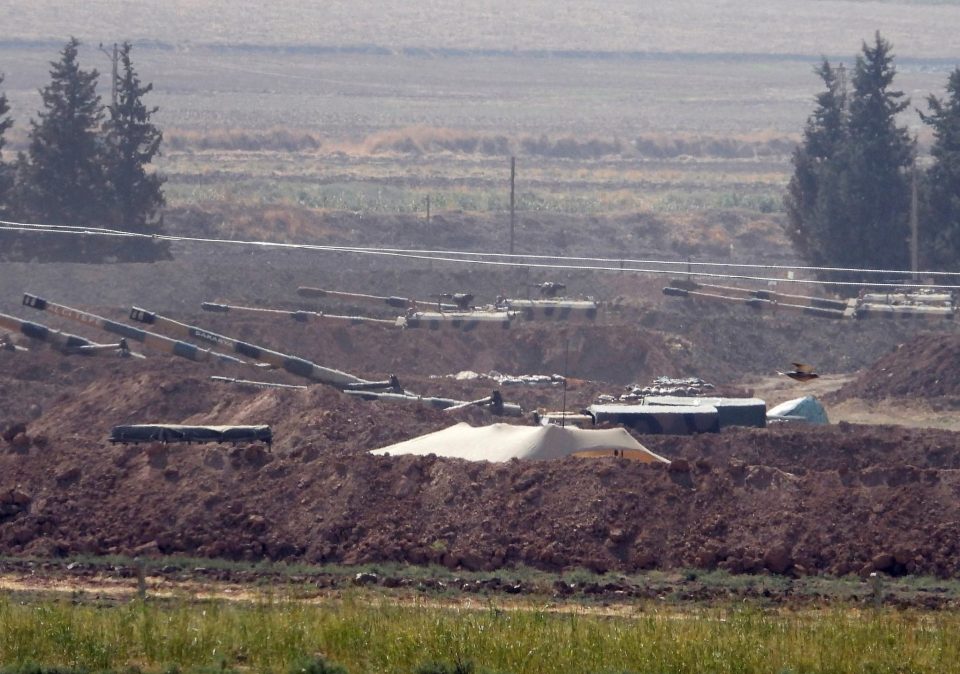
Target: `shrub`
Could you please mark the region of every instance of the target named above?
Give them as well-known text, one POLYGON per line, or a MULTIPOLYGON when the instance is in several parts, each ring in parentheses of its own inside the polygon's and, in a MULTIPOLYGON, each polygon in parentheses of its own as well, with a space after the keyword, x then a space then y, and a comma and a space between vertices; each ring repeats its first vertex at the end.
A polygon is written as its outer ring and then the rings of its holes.
POLYGON ((343 667, 339 665, 331 663, 321 656, 313 656, 301 660, 293 664, 288 671, 288 674, 347 674, 347 670, 343 667))

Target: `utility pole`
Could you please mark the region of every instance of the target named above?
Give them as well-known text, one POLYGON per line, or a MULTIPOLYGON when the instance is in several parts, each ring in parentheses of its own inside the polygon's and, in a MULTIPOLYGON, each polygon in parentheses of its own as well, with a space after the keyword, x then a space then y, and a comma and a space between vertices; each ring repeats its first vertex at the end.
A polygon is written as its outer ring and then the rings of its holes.
POLYGON ((914 158, 912 173, 911 196, 910 226, 911 230, 911 263, 912 277, 915 282, 918 280, 919 261, 918 206, 918 194, 916 158, 914 158))
POLYGON ((118 93, 117 81, 118 77, 118 48, 117 43, 113 43, 112 53, 105 48, 101 42, 98 48, 111 59, 112 68, 111 69, 112 76, 111 83, 111 99, 113 108, 115 109, 117 105, 118 93))
POLYGON ((515 187, 516 161, 514 156, 511 156, 510 187, 510 236, 509 253, 514 254, 515 220, 515 187))

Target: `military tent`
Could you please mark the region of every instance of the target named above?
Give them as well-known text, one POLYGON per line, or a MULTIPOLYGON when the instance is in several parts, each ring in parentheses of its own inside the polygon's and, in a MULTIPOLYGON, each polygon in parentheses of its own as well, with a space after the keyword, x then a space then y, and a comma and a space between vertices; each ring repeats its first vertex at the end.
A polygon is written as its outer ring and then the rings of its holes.
POLYGON ((466 423, 459 423, 449 428, 372 451, 376 455, 433 455, 477 461, 506 462, 512 459, 533 460, 559 459, 569 456, 593 457, 618 456, 643 462, 669 462, 645 448, 622 428, 603 430, 585 430, 577 428, 563 428, 555 425, 537 426, 521 426, 499 423, 481 427, 473 427, 466 423))

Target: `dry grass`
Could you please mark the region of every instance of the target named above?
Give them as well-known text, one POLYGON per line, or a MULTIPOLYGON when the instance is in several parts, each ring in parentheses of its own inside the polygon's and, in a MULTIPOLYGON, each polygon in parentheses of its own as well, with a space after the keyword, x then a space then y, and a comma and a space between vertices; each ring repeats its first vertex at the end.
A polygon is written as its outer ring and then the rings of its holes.
POLYGON ((344 154, 355 157, 394 155, 426 156, 440 154, 492 157, 518 156, 584 160, 628 158, 671 159, 681 157, 704 159, 784 159, 790 155, 799 139, 799 134, 779 134, 772 130, 730 135, 681 133, 647 133, 627 142, 615 137, 563 135, 511 136, 458 129, 417 125, 375 132, 357 140, 325 141, 319 134, 303 129, 276 127, 259 131, 247 129, 228 129, 202 130, 173 128, 165 132, 165 144, 169 152, 199 152, 211 150, 247 152, 312 152, 344 154))

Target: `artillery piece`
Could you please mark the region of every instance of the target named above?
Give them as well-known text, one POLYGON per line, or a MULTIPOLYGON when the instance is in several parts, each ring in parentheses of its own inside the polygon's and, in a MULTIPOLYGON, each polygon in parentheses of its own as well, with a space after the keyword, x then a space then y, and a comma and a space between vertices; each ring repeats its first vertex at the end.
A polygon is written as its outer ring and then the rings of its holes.
POLYGON ((353 293, 302 286, 297 289, 298 296, 309 298, 330 298, 343 301, 358 302, 370 304, 384 305, 394 308, 415 310, 420 306, 426 306, 437 305, 438 311, 456 311, 460 309, 459 305, 423 300, 418 300, 404 297, 390 296, 381 296, 359 293, 353 293))
MULTIPOLYGON (((157 326, 179 336, 198 339, 210 343, 229 347, 237 353, 253 360, 267 363, 294 375, 337 388, 346 394, 370 400, 409 402, 428 405, 441 410, 460 405, 463 401, 441 398, 425 397, 404 390, 395 376, 380 382, 366 380, 351 374, 318 365, 305 359, 289 355, 237 340, 199 327, 186 324, 138 307, 133 307, 129 315, 132 320, 157 326)), ((522 408, 518 405, 499 402, 492 395, 489 400, 477 401, 469 404, 488 405, 497 413, 509 416, 522 416, 522 408)))
MULTIPOLYGON (((232 348, 235 352, 257 362, 269 364, 295 375, 332 386, 346 393, 369 399, 423 403, 441 409, 462 405, 463 401, 426 397, 404 391, 395 375, 382 382, 369 381, 344 372, 323 367, 307 360, 254 345, 177 321, 134 306, 130 313, 130 319, 164 328, 178 335, 232 348)), ((23 305, 99 328, 143 344, 154 349, 199 362, 210 360, 247 365, 243 359, 201 348, 193 344, 113 321, 94 314, 51 302, 43 298, 26 293, 23 297, 23 305)), ((496 403, 496 395, 486 399, 469 403, 479 405, 489 404, 492 410, 507 416, 522 416, 520 405, 496 403)), ((265 382, 249 382, 270 385, 265 382)))
POLYGON ((503 297, 497 298, 497 308, 515 313, 522 321, 562 321, 566 322, 595 321, 598 311, 598 303, 591 299, 570 299, 561 296, 561 292, 568 287, 564 284, 552 281, 547 281, 529 286, 538 290, 541 297, 537 299, 518 299, 503 297))
POLYGON ((351 316, 330 314, 323 312, 300 310, 289 311, 280 309, 254 307, 211 302, 203 302, 201 306, 202 310, 213 313, 228 313, 233 311, 286 316, 295 321, 304 323, 323 320, 348 323, 352 325, 361 324, 378 324, 393 327, 402 327, 402 319, 391 320, 360 316, 351 316))
MULTIPOLYGON (((440 293, 433 295, 434 300, 417 300, 404 297, 371 295, 300 286, 296 293, 303 297, 333 299, 385 305, 406 310, 406 314, 397 318, 395 324, 400 327, 415 329, 423 328, 433 330, 448 329, 470 331, 485 327, 509 328, 516 315, 499 308, 478 309, 471 306, 475 296, 469 293, 440 293)), ((326 318, 331 315, 319 312, 301 312, 304 318, 326 318)), ((378 320, 367 317, 351 317, 352 322, 371 322, 378 320)), ((265 309, 242 308, 248 311, 269 311, 265 309)), ((214 308, 215 303, 204 303, 214 308)), ((241 307, 229 307, 237 310, 241 307)))
POLYGON ((451 293, 447 292, 431 295, 437 301, 425 301, 393 296, 388 297, 315 288, 300 286, 297 291, 299 296, 314 298, 330 298, 379 304, 408 310, 406 315, 398 319, 399 323, 408 328, 447 329, 470 331, 485 327, 510 328, 516 320, 533 321, 592 321, 597 317, 598 305, 593 299, 573 300, 559 297, 560 292, 567 288, 564 284, 548 281, 531 287, 539 289, 542 299, 513 299, 499 296, 494 304, 480 307, 474 306, 475 295, 464 292, 451 293))
MULTIPOLYGON (((132 355, 125 338, 121 338, 119 342, 114 344, 104 344, 96 343, 79 336, 53 329, 41 324, 19 319, 13 316, 0 313, 0 326, 12 332, 20 333, 31 339, 46 343, 62 353, 88 355, 103 353, 118 353, 122 356, 132 355)), ((16 350, 15 346, 12 341, 2 340, 0 344, 9 344, 10 350, 16 350)))
POLYGON ((247 365, 243 360, 201 348, 189 343, 172 339, 155 333, 125 325, 94 314, 51 302, 37 296, 25 293, 22 301, 23 305, 95 327, 133 341, 139 342, 152 349, 199 362, 211 360, 229 363, 247 365))
POLYGON ((864 293, 858 298, 843 300, 782 293, 771 291, 699 283, 685 279, 671 281, 671 285, 662 289, 665 295, 698 300, 744 304, 758 310, 791 311, 822 318, 845 319, 897 318, 951 320, 956 316, 956 310, 952 295, 945 293, 921 293, 905 292, 883 293, 864 293))
POLYGON ((538 289, 542 297, 547 298, 556 298, 562 290, 566 290, 566 285, 551 281, 548 281, 532 286, 538 289))
POLYGON ((131 320, 159 327, 179 337, 196 339, 200 341, 229 348, 236 353, 252 360, 266 363, 295 375, 342 389, 348 384, 360 383, 365 380, 341 371, 321 366, 304 359, 288 355, 259 346, 248 343, 195 326, 186 324, 138 307, 132 307, 129 316, 131 320))
POLYGON ((432 296, 438 298, 438 310, 443 306, 439 301, 441 299, 447 299, 452 301, 457 310, 462 311, 469 311, 473 308, 472 303, 475 298, 474 294, 461 292, 455 293, 444 292, 432 296))

